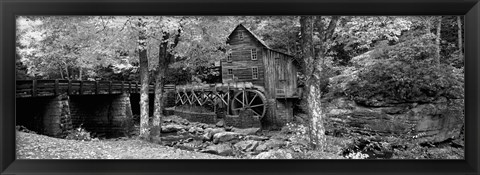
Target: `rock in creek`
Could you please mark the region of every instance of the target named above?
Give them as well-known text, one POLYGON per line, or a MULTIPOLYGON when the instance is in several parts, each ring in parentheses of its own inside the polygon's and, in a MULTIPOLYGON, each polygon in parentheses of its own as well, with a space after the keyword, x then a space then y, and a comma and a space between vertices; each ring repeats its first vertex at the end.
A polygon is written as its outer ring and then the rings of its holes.
POLYGON ((255 150, 255 149, 259 144, 259 142, 257 141, 251 140, 247 140, 245 141, 241 141, 235 144, 234 147, 238 149, 239 150, 250 152, 255 150))
POLYGON ((219 121, 216 123, 217 128, 218 127, 222 127, 226 124, 225 123, 223 119, 219 121))
POLYGON ((193 151, 197 150, 203 147, 203 145, 201 141, 195 141, 191 142, 185 143, 180 143, 175 146, 179 148, 181 149, 193 151))
POLYGON ((181 125, 175 124, 169 124, 165 126, 162 126, 161 128, 161 132, 163 133, 167 133, 176 132, 181 130, 185 128, 181 125))
POLYGON ((261 144, 258 146, 257 146, 255 150, 258 151, 262 151, 270 149, 280 148, 286 145, 286 142, 282 141, 283 140, 272 139, 270 140, 265 141, 265 143, 261 144))
POLYGON ((263 136, 251 135, 247 135, 245 138, 245 140, 249 140, 262 141, 267 140, 270 138, 263 136))
POLYGON ((243 129, 237 128, 233 128, 232 130, 233 132, 245 135, 254 135, 261 129, 259 128, 247 128, 243 129))
POLYGON ((203 133, 204 130, 202 128, 193 126, 189 128, 188 131, 190 133, 194 134, 203 133))
POLYGON ((227 142, 236 140, 240 140, 240 134, 233 132, 221 132, 213 135, 213 143, 227 142))
POLYGON ((231 146, 231 144, 227 143, 221 143, 223 144, 213 145, 207 146, 204 150, 200 151, 204 153, 208 153, 215 154, 225 156, 231 155, 233 154, 233 150, 231 146))
POLYGON ((280 149, 276 150, 270 150, 266 152, 263 152, 254 157, 254 159, 291 159, 293 158, 292 154, 284 150, 280 149))
POLYGON ((221 128, 208 128, 204 130, 204 135, 202 136, 203 140, 208 141, 212 140, 213 135, 217 134, 215 133, 225 132, 225 129, 221 128))

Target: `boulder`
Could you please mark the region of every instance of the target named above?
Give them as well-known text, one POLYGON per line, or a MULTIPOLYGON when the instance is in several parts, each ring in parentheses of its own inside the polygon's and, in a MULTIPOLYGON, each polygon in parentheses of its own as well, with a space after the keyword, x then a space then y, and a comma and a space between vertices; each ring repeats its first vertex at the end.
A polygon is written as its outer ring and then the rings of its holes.
MULTIPOLYGON (((390 136, 407 136, 413 138, 417 142, 440 142, 450 138, 454 138, 459 137, 464 119, 464 103, 463 99, 457 100, 448 100, 444 98, 440 98, 434 103, 426 103, 422 104, 412 103, 403 103, 392 106, 374 107, 367 107, 355 105, 342 105, 337 103, 333 104, 326 103, 326 118, 327 122, 325 122, 326 133, 333 134, 338 132, 338 128, 344 128, 339 135, 352 134, 390 136)), ((349 102, 341 102, 344 104, 352 104, 349 102)))
POLYGON ((240 139, 240 134, 233 132, 221 132, 213 135, 213 143, 227 142, 232 141, 236 141, 240 139))
POLYGON ((223 119, 221 120, 216 123, 216 127, 223 127, 225 125, 225 121, 223 119))
POLYGON ((171 123, 172 121, 172 119, 170 118, 166 118, 161 120, 165 123, 171 123))
POLYGON ((207 146, 204 150, 200 151, 204 153, 208 153, 215 154, 225 156, 232 155, 233 153, 233 149, 229 143, 224 143, 220 144, 207 146))
POLYGON ((194 142, 182 143, 178 144, 175 146, 181 149, 193 151, 197 150, 203 146, 202 142, 200 141, 192 141, 194 142))
POLYGON ((247 140, 245 141, 241 141, 235 144, 235 145, 233 146, 239 150, 250 152, 250 151, 254 151, 255 149, 259 144, 259 142, 257 141, 251 140, 247 140))
POLYGON ((242 129, 238 128, 233 128, 232 131, 239 134, 246 135, 254 135, 261 129, 259 128, 246 128, 242 129))
POLYGON ((293 158, 292 154, 287 151, 283 150, 284 149, 280 149, 276 150, 270 150, 266 152, 263 152, 255 156, 254 159, 291 159, 293 158))
POLYGON ((244 138, 247 140, 251 140, 260 141, 268 140, 269 138, 265 136, 250 135, 248 135, 244 138))
POLYGON ((261 144, 258 147, 257 146, 255 150, 258 151, 264 151, 264 150, 280 148, 286 145, 286 142, 281 140, 275 139, 272 139, 268 140, 261 144))
POLYGON ((165 118, 170 120, 170 122, 173 122, 179 124, 188 123, 188 120, 185 119, 178 116, 170 116, 165 118))
POLYGON ((217 134, 216 133, 224 132, 226 131, 222 128, 208 128, 204 130, 204 135, 202 136, 203 140, 209 141, 212 140, 213 135, 217 134))
POLYGON ((203 131, 203 129, 199 127, 193 126, 189 128, 188 131, 190 133, 194 134, 198 133, 202 133, 203 131))
POLYGON ((176 132, 181 130, 185 128, 181 125, 175 124, 169 124, 161 127, 161 132, 163 133, 167 133, 176 132))
MULTIPOLYGON (((412 133, 415 135, 411 136, 419 142, 440 142, 446 140, 450 138, 458 138, 460 135, 464 121, 464 117, 463 111, 461 106, 456 108, 449 105, 441 105, 423 104, 413 108, 411 113, 410 119, 416 121, 412 133)), ((458 105, 464 105, 463 104, 456 104, 458 105)))

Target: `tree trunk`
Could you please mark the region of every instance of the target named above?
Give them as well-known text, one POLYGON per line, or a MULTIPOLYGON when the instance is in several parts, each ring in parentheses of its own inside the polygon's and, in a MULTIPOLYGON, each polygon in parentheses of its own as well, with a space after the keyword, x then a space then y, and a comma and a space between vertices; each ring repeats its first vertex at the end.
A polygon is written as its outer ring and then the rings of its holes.
POLYGON ((323 63, 324 55, 327 48, 323 44, 332 38, 339 17, 333 15, 329 24, 326 28, 321 21, 322 17, 317 15, 316 20, 311 16, 306 17, 302 15, 300 19, 302 37, 301 39, 303 60, 304 64, 304 73, 307 79, 305 93, 306 91, 307 106, 306 110, 310 119, 308 132, 312 148, 318 150, 324 151, 326 141, 323 115, 321 107, 321 85, 320 83, 321 67, 323 63), (315 46, 313 42, 313 36, 315 27, 318 34, 318 38, 320 38, 319 49, 315 53, 315 46))
POLYGON ((79 69, 79 75, 78 79, 81 80, 82 80, 82 77, 83 69, 81 66, 79 69))
POLYGON ((441 42, 440 44, 441 38, 441 30, 442 20, 442 16, 440 16, 439 19, 437 26, 436 37, 436 61, 437 65, 440 65, 440 54, 441 48, 440 46, 441 42))
POLYGON ((139 136, 143 139, 150 139, 149 126, 149 96, 148 92, 149 88, 148 65, 147 51, 146 38, 146 30, 145 23, 140 20, 138 24, 139 30, 138 44, 138 48, 140 63, 139 65, 140 69, 140 81, 141 85, 140 94, 140 132, 139 136))
POLYGON ((151 135, 152 137, 156 137, 156 141, 160 142, 161 124, 161 120, 164 116, 163 117, 164 101, 164 96, 163 92, 164 82, 164 78, 166 71, 168 67, 167 59, 167 48, 168 44, 169 43, 165 42, 159 45, 159 61, 155 77, 156 77, 155 84, 155 92, 153 121, 153 125, 151 131, 151 135))
POLYGON ((314 54, 313 35, 313 31, 314 21, 312 16, 302 16, 300 19, 302 36, 301 34, 302 54, 304 63, 306 80, 306 91, 307 107, 306 111, 308 112, 309 120, 310 125, 308 131, 309 136, 311 145, 313 149, 322 150, 324 146, 325 140, 324 129, 321 109, 320 96, 321 92, 320 91, 319 71, 317 68, 318 60, 320 59, 315 59, 314 54))
POLYGON ((458 47, 459 51, 460 59, 463 59, 463 44, 462 31, 462 27, 461 16, 457 16, 458 33, 458 47))
POLYGON ((64 79, 63 71, 61 67, 61 64, 59 70, 61 78, 62 79, 64 79))
POLYGON ((308 89, 307 93, 308 110, 308 114, 311 120, 311 129, 310 134, 312 135, 310 138, 314 149, 323 151, 325 149, 325 145, 326 141, 323 115, 321 107, 321 92, 319 76, 319 70, 314 70, 314 75, 312 75, 307 82, 307 89, 308 89))
POLYGON ((66 75, 66 79, 70 79, 70 76, 68 70, 68 65, 65 66, 66 75))
MULTIPOLYGON (((152 131, 151 136, 156 138, 153 140, 156 142, 161 142, 160 135, 161 137, 161 120, 164 116, 163 117, 164 103, 164 79, 168 68, 173 59, 173 55, 168 52, 169 45, 167 41, 170 37, 170 34, 165 32, 163 38, 163 42, 159 46, 159 61, 155 77, 156 77, 155 86, 154 112, 152 131)), ((174 48, 178 44, 180 35, 180 29, 174 37, 174 43, 169 47, 174 48)))

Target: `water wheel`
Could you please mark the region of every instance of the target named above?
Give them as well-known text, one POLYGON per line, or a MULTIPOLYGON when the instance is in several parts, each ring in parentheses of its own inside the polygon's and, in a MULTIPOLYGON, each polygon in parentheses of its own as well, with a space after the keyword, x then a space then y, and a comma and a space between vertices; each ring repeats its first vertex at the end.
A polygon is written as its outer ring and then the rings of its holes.
POLYGON ((237 92, 234 96, 233 95, 231 106, 231 110, 234 115, 238 115, 240 112, 248 110, 252 112, 254 116, 258 116, 256 117, 261 118, 265 115, 267 108, 267 101, 263 93, 257 90, 245 90, 237 92))

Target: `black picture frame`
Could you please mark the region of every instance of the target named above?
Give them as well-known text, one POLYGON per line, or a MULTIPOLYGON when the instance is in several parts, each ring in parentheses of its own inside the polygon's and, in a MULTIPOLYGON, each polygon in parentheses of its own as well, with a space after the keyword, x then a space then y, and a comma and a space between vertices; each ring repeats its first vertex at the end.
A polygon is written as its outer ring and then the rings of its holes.
POLYGON ((1 28, 0 89, 0 174, 436 174, 480 174, 479 115, 478 102, 480 98, 478 82, 480 66, 478 59, 480 55, 480 5, 477 0, 322 0, 205 0, 201 1, 195 0, 142 0, 138 1, 132 0, 34 0, 0 0, 0 24, 1 28), (15 15, 465 15, 465 69, 466 137, 465 160, 15 160, 15 19, 15 15))

